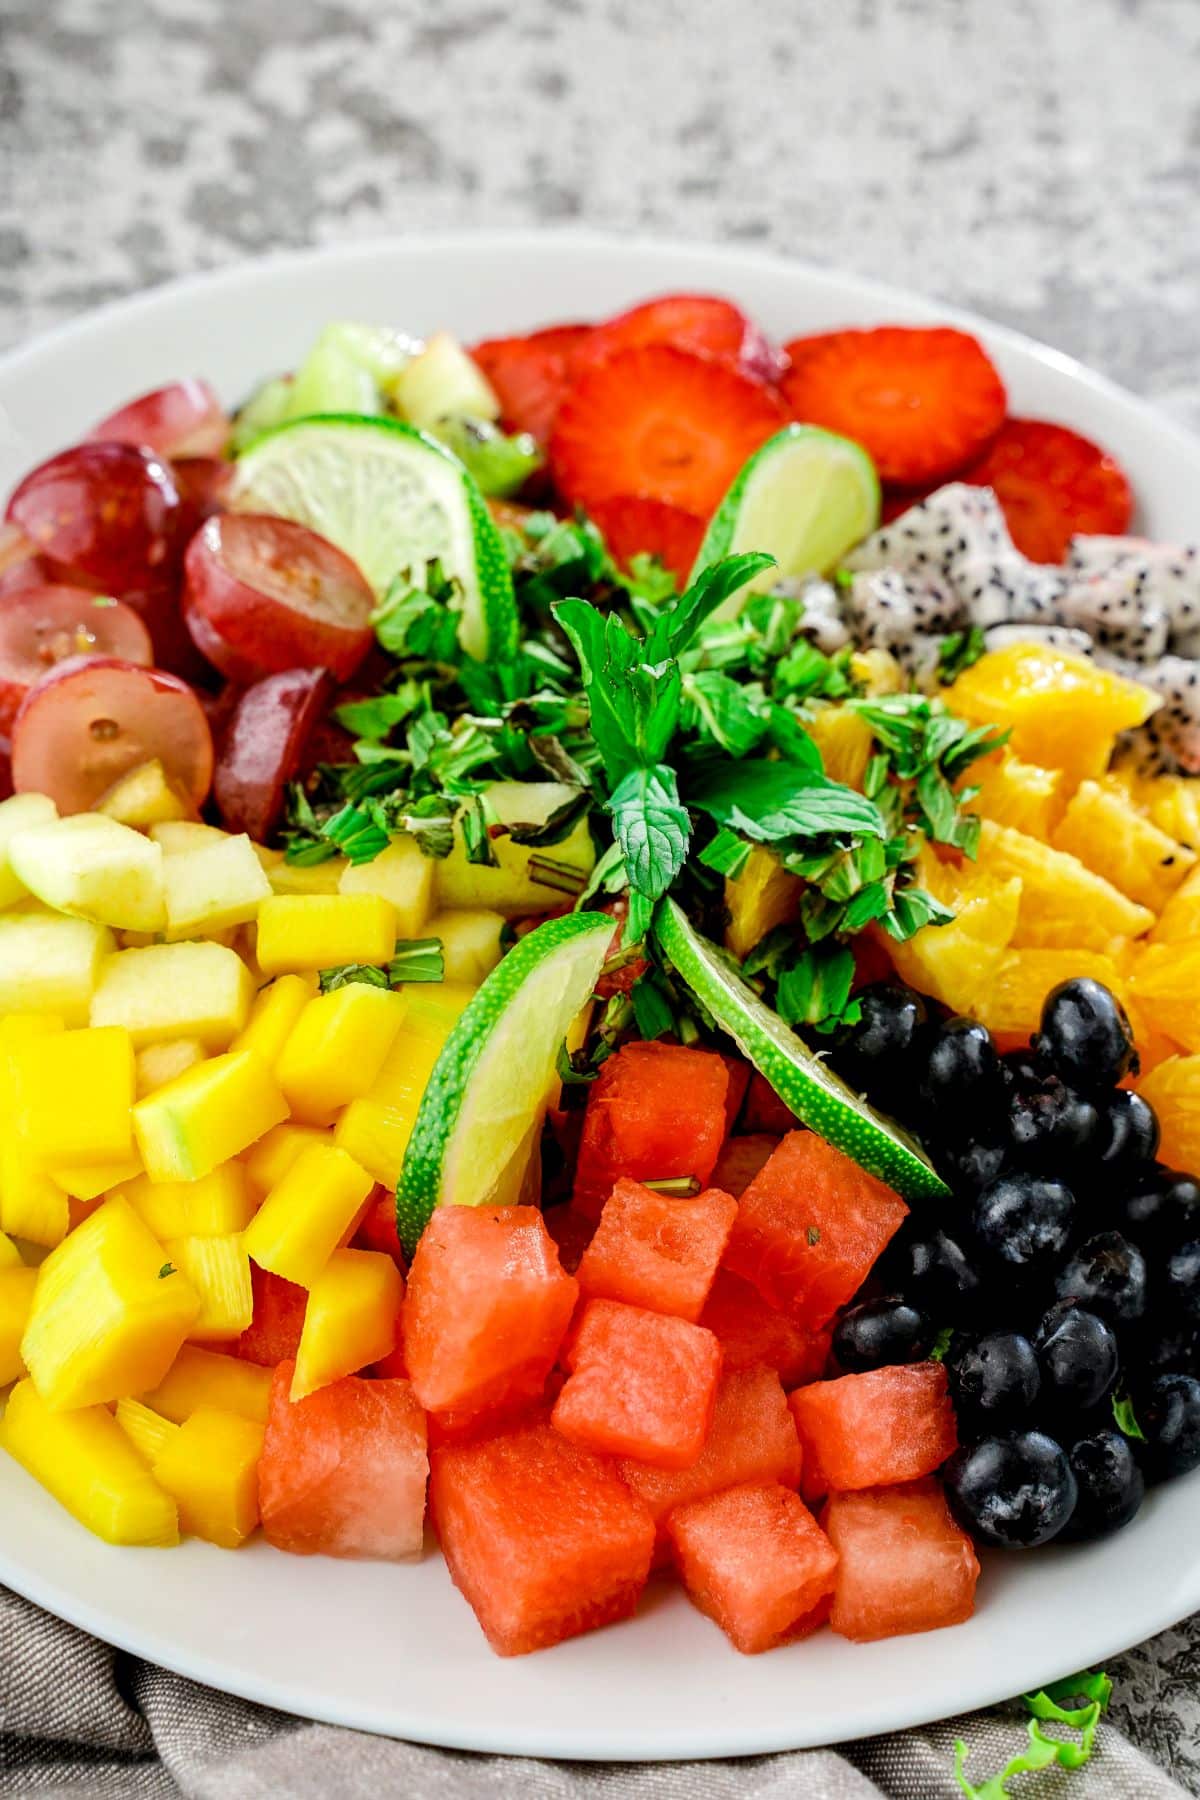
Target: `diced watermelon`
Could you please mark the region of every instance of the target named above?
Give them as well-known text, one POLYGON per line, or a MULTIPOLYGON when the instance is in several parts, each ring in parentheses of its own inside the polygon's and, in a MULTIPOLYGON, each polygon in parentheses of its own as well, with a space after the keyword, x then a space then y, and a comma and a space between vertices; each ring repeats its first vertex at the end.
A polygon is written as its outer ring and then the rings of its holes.
POLYGON ((739 1199, 777 1147, 780 1140, 778 1136, 760 1132, 728 1138, 717 1160, 712 1177, 714 1185, 739 1199))
POLYGON ((778 1137, 797 1128, 799 1121, 762 1075, 755 1070, 751 1076, 740 1121, 742 1131, 749 1134, 767 1133, 778 1137))
POLYGON ((839 1556, 831 1618, 832 1630, 859 1643, 961 1623, 972 1615, 979 1564, 970 1539, 951 1517, 939 1483, 931 1477, 909 1485, 831 1495, 821 1522, 839 1556))
POLYGON ((768 1302, 809 1330, 825 1324, 852 1296, 907 1215, 907 1206, 897 1195, 814 1132, 789 1132, 743 1195, 724 1260, 726 1268, 754 1283, 768 1302))
POLYGON ((630 1179, 619 1178, 603 1208, 599 1223, 577 1271, 582 1294, 624 1301, 695 1322, 699 1318, 737 1214, 736 1200, 714 1187, 691 1199, 660 1194, 630 1179))
POLYGON ((804 1494, 814 1499, 829 1491, 857 1490, 909 1482, 934 1472, 957 1447, 955 1414, 949 1395, 946 1370, 940 1362, 932 1361, 914 1365, 887 1367, 801 1387, 789 1399, 804 1454, 804 1494))
POLYGON ((566 1437, 598 1452, 634 1458, 665 1469, 686 1469, 699 1458, 711 1422, 721 1364, 721 1347, 713 1334, 682 1319, 604 1299, 588 1302, 569 1351, 570 1374, 555 1404, 551 1422, 566 1437))
POLYGON ((722 1059, 730 1076, 726 1097, 726 1134, 732 1132, 746 1097, 753 1070, 750 1065, 738 1057, 723 1054, 722 1059))
POLYGON ((436 1448, 432 1453, 431 1508, 451 1577, 468 1600, 493 1648, 501 1655, 523 1654, 631 1615, 646 1581, 654 1544, 654 1524, 645 1506, 620 1480, 609 1461, 563 1438, 545 1420, 471 1444, 436 1448))
POLYGON ((656 1042, 633 1042, 607 1058, 589 1092, 576 1171, 574 1205, 595 1219, 620 1176, 641 1180, 692 1177, 707 1186, 725 1135, 729 1073, 724 1059, 715 1053, 656 1042))
POLYGON ((402 1294, 401 1305, 396 1317, 393 1346, 390 1352, 372 1366, 370 1373, 377 1378, 391 1379, 396 1378, 406 1379, 408 1374, 404 1350, 403 1323, 404 1306, 402 1294))
POLYGON ((251 1262, 253 1309, 251 1324, 238 1340, 235 1353, 244 1360, 269 1367, 294 1358, 298 1350, 308 1296, 305 1289, 259 1267, 251 1262))
POLYGON ((389 1254, 402 1270, 406 1264, 398 1235, 395 1190, 377 1183, 355 1236, 356 1246, 389 1254))
POLYGON ((294 1366, 286 1362, 275 1371, 259 1472, 259 1496, 264 1536, 277 1548, 295 1553, 397 1560, 419 1556, 422 1546, 428 1464, 424 1415, 408 1381, 344 1377, 294 1403, 288 1398, 294 1366))
POLYGON ((579 1285, 562 1268, 540 1212, 535 1207, 444 1207, 435 1210, 413 1256, 404 1310, 404 1349, 413 1387, 422 1404, 431 1411, 479 1412, 513 1405, 540 1396, 575 1307, 579 1285))
POLYGON ((797 1494, 782 1485, 742 1485, 675 1509, 666 1526, 673 1556, 691 1601, 724 1630, 739 1651, 753 1655, 812 1632, 829 1616, 838 1553, 797 1494))
POLYGON ((832 1333, 828 1327, 807 1331, 767 1304, 754 1286, 724 1269, 718 1272, 699 1322, 715 1333, 722 1345, 725 1369, 746 1368, 761 1363, 777 1372, 786 1390, 820 1378, 828 1359, 832 1333))
POLYGON ((543 1214, 547 1230, 557 1247, 561 1264, 566 1272, 573 1275, 577 1273, 581 1262, 596 1229, 596 1222, 588 1218, 571 1204, 552 1206, 543 1214))

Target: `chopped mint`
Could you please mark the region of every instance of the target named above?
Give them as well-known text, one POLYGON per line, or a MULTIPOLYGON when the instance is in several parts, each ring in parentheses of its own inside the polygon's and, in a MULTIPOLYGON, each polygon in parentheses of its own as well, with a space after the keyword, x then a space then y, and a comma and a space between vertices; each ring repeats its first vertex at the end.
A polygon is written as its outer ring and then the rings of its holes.
POLYGON ((943 1361, 952 1343, 955 1331, 955 1327, 947 1325, 940 1328, 929 1354, 929 1359, 938 1362, 943 1361))
POLYGON ((158 1279, 162 1280, 177 1272, 175 1265, 169 1261, 160 1268, 158 1275, 158 1279))
POLYGON ((444 960, 442 940, 434 938, 412 940, 397 940, 392 958, 386 966, 352 964, 321 971, 319 975, 320 993, 328 993, 350 984, 357 983, 384 988, 395 988, 405 984, 440 982, 444 979, 444 960))
POLYGON ((642 1181, 641 1185, 666 1196, 684 1198, 694 1198, 700 1191, 701 1184, 696 1177, 683 1176, 670 1178, 653 1178, 642 1181))
POLYGON ((971 626, 968 630, 949 634, 940 641, 937 677, 944 684, 950 684, 964 671, 974 665, 986 651, 986 641, 983 631, 977 626, 971 626))
POLYGON ((1114 1421, 1121 1433, 1132 1440, 1145 1442, 1145 1434, 1136 1417, 1131 1399, 1125 1391, 1113 1395, 1111 1404, 1114 1421))

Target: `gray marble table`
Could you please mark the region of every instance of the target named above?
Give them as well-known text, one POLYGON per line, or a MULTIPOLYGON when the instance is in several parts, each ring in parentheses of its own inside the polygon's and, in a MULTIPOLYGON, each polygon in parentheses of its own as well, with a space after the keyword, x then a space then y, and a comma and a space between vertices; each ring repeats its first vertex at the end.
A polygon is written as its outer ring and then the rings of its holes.
MULTIPOLYGON (((758 244, 917 287, 1018 326, 1094 364, 1185 421, 1200 427, 1200 2, 1192 0, 572 0, 49 0, 0 0, 0 347, 112 297, 269 248, 444 226, 578 222, 636 232, 758 244)), ((1200 1630, 1173 1630, 1120 1663, 1118 1716, 1179 1780, 1200 1793, 1200 1630)))

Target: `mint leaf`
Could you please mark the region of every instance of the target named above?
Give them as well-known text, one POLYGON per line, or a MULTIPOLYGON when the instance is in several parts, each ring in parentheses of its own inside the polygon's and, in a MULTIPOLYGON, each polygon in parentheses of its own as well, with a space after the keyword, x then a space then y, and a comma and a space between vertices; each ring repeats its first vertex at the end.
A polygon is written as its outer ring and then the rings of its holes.
POLYGON ((349 964, 320 971, 318 979, 319 991, 323 994, 335 991, 348 985, 359 984, 385 989, 390 985, 387 976, 382 967, 362 964, 349 964))
POLYGON ((829 834, 887 835, 879 809, 862 794, 794 762, 753 762, 715 764, 703 771, 688 793, 689 803, 726 826, 758 842, 771 843, 785 838, 829 834))
POLYGON ((1111 1404, 1114 1421, 1119 1431, 1126 1437, 1136 1441, 1145 1441, 1145 1435, 1136 1417, 1132 1402, 1127 1393, 1122 1392, 1113 1395, 1111 1404))
POLYGON ((698 860, 704 866, 730 879, 734 879, 742 873, 751 853, 752 846, 727 828, 721 827, 713 838, 700 854, 698 860))
POLYGON ((771 718, 769 705, 750 688, 720 671, 702 670, 685 676, 683 682, 683 698, 692 705, 704 731, 723 749, 736 759, 745 756, 758 745, 769 729, 771 718))
POLYGON ((665 608, 657 622, 648 647, 651 653, 678 656, 691 642, 710 615, 767 568, 774 566, 775 558, 767 553, 750 552, 725 558, 706 567, 672 607, 665 608))
POLYGON ((620 844, 632 888, 654 900, 664 894, 681 869, 685 860, 690 833, 690 823, 686 808, 680 803, 674 771, 662 764, 651 768, 635 768, 629 772, 614 790, 609 804, 616 840, 620 844))
POLYGON ((424 689, 416 681, 406 681, 399 689, 361 701, 349 702, 334 709, 333 716, 336 722, 355 737, 371 742, 383 742, 394 728, 405 721, 424 701, 424 689))
POLYGON ((397 940, 392 958, 386 969, 388 984, 393 987, 409 983, 431 983, 444 981, 444 953, 442 941, 436 937, 410 940, 397 940))
POLYGON ((929 1353, 929 1361, 943 1362, 953 1340, 956 1329, 952 1326, 943 1326, 938 1332, 933 1345, 929 1353))
POLYGON ((645 661, 647 647, 636 639, 615 612, 604 616, 586 601, 570 597, 556 602, 552 611, 579 658, 589 708, 591 729, 610 781, 617 784, 633 767, 656 764, 664 753, 678 722, 681 686, 678 666, 668 656, 656 662, 645 661))
POLYGON ((939 681, 944 684, 952 683, 958 675, 975 664, 984 653, 986 646, 984 632, 977 626, 971 626, 968 630, 949 634, 940 641, 937 674, 939 681))
POLYGON ((644 1040, 653 1040, 675 1030, 675 1015, 667 997, 651 974, 646 974, 634 982, 630 994, 638 1030, 644 1040))

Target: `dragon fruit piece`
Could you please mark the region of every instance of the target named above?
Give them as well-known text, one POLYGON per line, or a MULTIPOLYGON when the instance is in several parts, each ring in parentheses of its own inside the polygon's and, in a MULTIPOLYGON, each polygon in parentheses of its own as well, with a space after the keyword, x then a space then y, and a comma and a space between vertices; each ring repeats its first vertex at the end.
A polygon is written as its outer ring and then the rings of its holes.
POLYGON ((1161 607, 1167 616, 1171 651, 1188 659, 1200 656, 1200 545, 1160 545, 1137 537, 1079 536, 1073 539, 1068 554, 1067 569, 1073 574, 1084 575, 1141 574, 1144 578, 1142 590, 1144 599, 1161 607))
POLYGON ((930 576, 918 578, 893 569, 879 569, 855 574, 843 600, 844 616, 858 644, 866 648, 884 648, 897 652, 914 637, 952 631, 964 623, 962 603, 952 589, 930 576))
POLYGON ((1166 653, 1170 629, 1167 611, 1149 593, 1145 567, 1133 560, 1105 574, 1075 579, 1058 604, 1058 618, 1062 623, 1088 631, 1097 646, 1138 665, 1156 664, 1166 653))
POLYGON ((1191 775, 1200 774, 1200 661, 1165 654, 1156 664, 1140 665, 1106 651, 1096 650, 1096 660, 1104 666, 1158 693, 1162 704, 1140 731, 1139 742, 1146 746, 1157 746, 1175 768, 1191 775))
POLYGON ((844 618, 841 598, 833 584, 827 581, 810 579, 801 584, 796 595, 803 603, 803 612, 798 629, 806 636, 826 655, 832 655, 852 642, 851 633, 844 618))
POLYGON ((955 566, 966 557, 984 557, 992 560, 1016 555, 1002 511, 991 489, 953 482, 939 488, 869 536, 845 560, 845 566, 854 573, 893 568, 907 574, 950 579, 955 566))
POLYGON ((1031 563, 1015 552, 1000 558, 967 558, 958 563, 952 579, 971 623, 982 629, 1012 622, 1056 624, 1068 622, 1059 617, 1059 606, 1066 589, 1065 579, 1057 569, 1031 563))
POLYGON ((1014 644, 1032 642, 1072 654, 1090 657, 1094 649, 1093 640, 1087 631, 1058 624, 1023 624, 1010 622, 993 626, 984 631, 985 647, 988 652, 1004 649, 1014 644))

